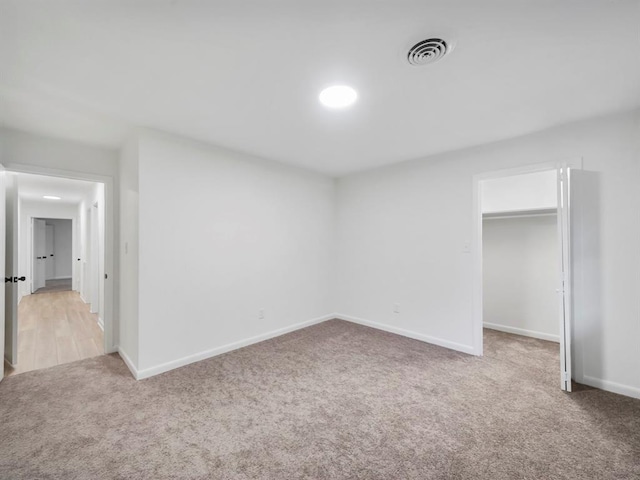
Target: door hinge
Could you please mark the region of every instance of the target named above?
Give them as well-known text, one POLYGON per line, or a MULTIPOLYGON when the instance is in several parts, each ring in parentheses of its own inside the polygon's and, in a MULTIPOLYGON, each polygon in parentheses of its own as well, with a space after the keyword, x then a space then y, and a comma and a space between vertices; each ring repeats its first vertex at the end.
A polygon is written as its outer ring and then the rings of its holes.
POLYGON ((571 379, 568 373, 566 371, 562 373, 562 377, 563 381, 567 382, 571 381, 571 379))

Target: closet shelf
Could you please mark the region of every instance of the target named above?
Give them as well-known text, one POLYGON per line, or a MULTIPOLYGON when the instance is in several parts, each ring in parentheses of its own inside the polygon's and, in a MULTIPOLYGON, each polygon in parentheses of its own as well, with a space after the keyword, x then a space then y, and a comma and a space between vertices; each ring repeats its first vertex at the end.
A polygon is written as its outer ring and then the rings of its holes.
POLYGON ((503 211, 491 212, 483 213, 483 219, 495 219, 508 218, 521 217, 542 216, 557 215, 557 208, 543 208, 541 209, 529 209, 515 210, 503 211))

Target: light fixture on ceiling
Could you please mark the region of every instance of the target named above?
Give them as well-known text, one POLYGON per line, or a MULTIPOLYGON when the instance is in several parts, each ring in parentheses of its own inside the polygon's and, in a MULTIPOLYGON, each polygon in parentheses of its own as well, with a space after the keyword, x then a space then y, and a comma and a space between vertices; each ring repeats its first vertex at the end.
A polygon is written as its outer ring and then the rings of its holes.
POLYGON ((49 195, 44 195, 43 197, 44 199, 53 200, 61 200, 61 197, 57 196, 49 195))
POLYGON ((325 106, 332 109, 342 109, 351 106, 356 101, 358 96, 356 91, 352 87, 345 85, 333 85, 322 90, 319 96, 319 101, 325 106))

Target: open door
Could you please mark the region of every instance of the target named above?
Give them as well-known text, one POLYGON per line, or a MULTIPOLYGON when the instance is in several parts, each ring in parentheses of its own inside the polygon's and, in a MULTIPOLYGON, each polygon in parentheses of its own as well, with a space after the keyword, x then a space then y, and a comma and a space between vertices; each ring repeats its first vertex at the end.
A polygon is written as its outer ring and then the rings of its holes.
POLYGON ((571 293, 571 251, 570 247, 571 237, 570 221, 571 217, 571 202, 570 193, 571 169, 562 166, 558 170, 558 227, 560 251, 560 262, 559 289, 560 337, 561 389, 571 393, 572 366, 571 337, 572 302, 571 293))
POLYGON ((18 202, 17 179, 15 175, 4 171, 3 175, 4 179, 5 221, 4 227, 5 231, 4 239, 5 243, 5 285, 4 308, 4 359, 12 365, 18 364, 18 317, 17 313, 18 281, 24 281, 25 277, 20 275, 18 271, 18 243, 17 239, 18 233, 18 216, 17 212, 18 202))
MULTIPOLYGON (((8 285, 5 265, 5 222, 0 221, 0 268, 5 274, 4 278, 5 282, 5 291, 8 285)), ((0 295, 0 358, 4 359, 4 338, 5 308, 5 295, 0 295)), ((4 167, 0 164, 0 219, 5 219, 5 183, 6 181, 4 167)), ((4 361, 3 366, 0 370, 0 382, 4 377, 4 361)))
POLYGON ((46 244, 45 253, 45 283, 47 279, 52 279, 56 278, 55 275, 54 250, 54 225, 46 224, 45 229, 45 246, 46 244))
POLYGON ((32 219, 32 230, 33 234, 32 251, 32 294, 39 289, 45 287, 46 283, 46 220, 32 219))

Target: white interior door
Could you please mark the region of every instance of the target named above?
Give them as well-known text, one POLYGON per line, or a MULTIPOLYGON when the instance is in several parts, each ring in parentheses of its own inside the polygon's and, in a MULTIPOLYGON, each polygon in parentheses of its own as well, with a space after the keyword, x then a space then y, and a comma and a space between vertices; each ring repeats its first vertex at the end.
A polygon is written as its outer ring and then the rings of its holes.
POLYGON ((17 312, 18 282, 26 280, 18 270, 18 216, 17 212, 18 202, 17 180, 15 174, 3 172, 4 182, 4 200, 5 220, 4 225, 5 233, 4 237, 5 263, 4 327, 4 357, 10 364, 15 365, 18 361, 18 317, 17 312))
POLYGON ((572 337, 571 326, 572 317, 571 266, 571 231, 570 227, 571 213, 570 183, 571 179, 571 169, 562 166, 558 171, 558 227, 560 251, 559 297, 560 331, 561 390, 571 392, 572 362, 571 341, 572 337))
MULTIPOLYGON (((7 282, 8 277, 6 273, 5 256, 5 235, 6 229, 5 222, 0 221, 0 261, 2 264, 0 269, 5 273, 4 278, 5 291, 9 282, 7 282)), ((5 295, 0 295, 0 358, 4 358, 4 344, 5 304, 5 295)), ((0 218, 5 218, 5 180, 6 182, 4 167, 0 164, 0 218)), ((0 382, 4 377, 4 368, 0 368, 0 382)))
POLYGON ((46 287, 46 261, 44 257, 46 256, 46 222, 43 220, 33 219, 33 256, 32 260, 33 270, 33 281, 32 292, 34 292, 40 288, 46 287))
POLYGON ((86 212, 83 235, 84 239, 84 248, 83 271, 83 297, 86 303, 91 303, 92 297, 92 282, 91 259, 92 258, 91 251, 91 207, 86 212))
POLYGON ((54 237, 54 225, 48 224, 46 226, 45 245, 46 243, 45 256, 45 280, 55 279, 54 237))
POLYGON ((98 226, 98 208, 96 203, 91 209, 90 220, 90 275, 91 290, 90 309, 91 313, 96 313, 100 314, 99 309, 99 258, 99 250, 98 243, 99 239, 98 226))

